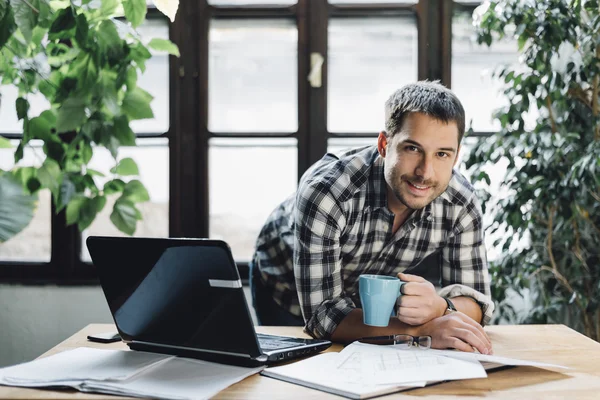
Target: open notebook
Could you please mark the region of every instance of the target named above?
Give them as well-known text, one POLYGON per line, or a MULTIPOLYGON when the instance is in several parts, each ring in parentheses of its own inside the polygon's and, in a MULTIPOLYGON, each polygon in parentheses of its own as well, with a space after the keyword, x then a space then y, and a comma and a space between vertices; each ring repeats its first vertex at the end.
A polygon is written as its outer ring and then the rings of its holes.
POLYGON ((268 368, 262 371, 262 375, 328 392, 353 399, 365 399, 451 380, 483 378, 487 377, 486 369, 489 370, 520 365, 561 368, 560 366, 479 354, 440 350, 400 349, 390 346, 378 346, 355 342, 345 348, 339 353, 331 352, 323 354, 295 363, 278 367, 268 368))

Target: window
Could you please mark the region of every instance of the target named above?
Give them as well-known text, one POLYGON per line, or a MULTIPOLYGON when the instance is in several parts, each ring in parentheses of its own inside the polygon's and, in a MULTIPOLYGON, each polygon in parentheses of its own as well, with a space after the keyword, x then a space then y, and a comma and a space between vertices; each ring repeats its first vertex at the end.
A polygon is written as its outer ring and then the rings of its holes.
MULTIPOLYGON (((135 235, 166 237, 214 237, 229 242, 243 277, 258 234, 269 213, 296 189, 299 177, 326 152, 376 143, 377 133, 384 128, 384 101, 400 86, 419 79, 438 79, 454 86, 467 105, 482 103, 467 86, 467 78, 483 66, 469 63, 477 52, 466 43, 469 28, 459 17, 477 4, 436 0, 405 1, 311 0, 201 0, 182 2, 174 24, 151 9, 147 20, 139 30, 144 37, 168 37, 180 46, 181 58, 158 55, 150 60, 138 84, 153 95, 153 120, 135 121, 132 126, 137 135, 137 148, 122 148, 118 158, 131 157, 139 163, 141 179, 149 190, 151 201, 141 206, 144 217, 135 235), (321 82, 307 80, 312 69, 321 82), (323 59, 321 67, 313 61, 323 59)), ((21 261, 40 267, 50 260, 50 272, 19 272, 19 266, 12 266, 6 249, 10 242, 0 248, 0 279, 25 281, 35 275, 51 281, 93 281, 95 277, 83 242, 88 235, 119 235, 110 222, 111 202, 84 233, 57 225, 48 196, 40 202, 35 224, 46 242, 38 260, 25 253, 21 261)), ((16 139, 20 131, 12 107, 0 107, 3 124, 0 135, 16 139)), ((106 170, 115 163, 103 149, 96 149, 92 162, 96 169, 106 170)), ((477 110, 473 124, 484 131, 493 129, 477 110)), ((10 103, 10 88, 2 87, 3 104, 10 103)), ((493 57, 505 57, 505 50, 492 50, 493 57)))

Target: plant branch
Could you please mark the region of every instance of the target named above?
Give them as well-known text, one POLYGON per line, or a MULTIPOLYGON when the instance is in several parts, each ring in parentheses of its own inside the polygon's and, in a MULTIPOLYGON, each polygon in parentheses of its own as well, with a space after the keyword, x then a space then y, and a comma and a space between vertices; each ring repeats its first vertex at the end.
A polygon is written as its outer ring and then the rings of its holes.
POLYGON ((26 0, 23 0, 24 3, 31 8, 34 12, 39 14, 39 10, 37 9, 31 4, 26 0))
POLYGON ((589 267, 583 255, 581 247, 581 237, 579 229, 577 223, 578 222, 574 219, 572 223, 575 237, 575 245, 573 251, 573 253, 575 256, 581 263, 585 270, 589 273, 590 271, 589 267))
MULTIPOLYGON (((553 240, 553 218, 556 211, 556 207, 550 207, 549 211, 548 224, 547 246, 547 250, 550 261, 552 267, 543 266, 542 269, 549 270, 564 287, 573 295, 575 292, 569 282, 559 270, 552 250, 553 240)), ((575 294, 575 302, 580 311, 584 321, 583 320, 587 337, 593 335, 593 325, 588 314, 587 315, 586 310, 577 294, 575 294)))
POLYGON ((572 88, 568 90, 568 94, 578 99, 587 107, 593 112, 593 108, 588 97, 588 95, 583 89, 579 88, 572 88))

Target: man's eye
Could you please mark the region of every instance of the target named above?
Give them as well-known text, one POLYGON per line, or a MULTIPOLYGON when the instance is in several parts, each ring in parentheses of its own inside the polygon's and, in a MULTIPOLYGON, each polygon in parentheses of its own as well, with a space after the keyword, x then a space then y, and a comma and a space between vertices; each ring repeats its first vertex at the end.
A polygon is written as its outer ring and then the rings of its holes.
POLYGON ((446 158, 449 157, 449 154, 444 152, 438 152, 438 157, 442 158, 446 158))
POLYGON ((406 146, 406 148, 405 149, 410 152, 415 152, 420 150, 415 146, 406 146))

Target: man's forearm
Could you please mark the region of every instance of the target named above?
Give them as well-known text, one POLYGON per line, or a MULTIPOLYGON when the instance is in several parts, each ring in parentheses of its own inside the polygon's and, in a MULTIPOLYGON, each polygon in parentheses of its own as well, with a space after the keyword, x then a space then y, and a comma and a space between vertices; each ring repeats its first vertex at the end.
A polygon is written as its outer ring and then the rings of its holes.
POLYGON ((459 296, 451 299, 457 310, 467 315, 477 322, 481 324, 482 322, 483 315, 481 307, 473 298, 465 296, 459 296))
POLYGON ((390 318, 390 324, 386 327, 374 327, 363 324, 363 313, 362 309, 358 308, 350 312, 337 327, 331 336, 332 341, 340 343, 348 343, 363 337, 368 337, 395 334, 403 334, 416 335, 417 331, 416 327, 404 323, 395 318, 390 318))

